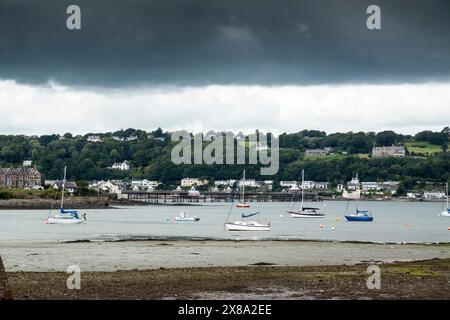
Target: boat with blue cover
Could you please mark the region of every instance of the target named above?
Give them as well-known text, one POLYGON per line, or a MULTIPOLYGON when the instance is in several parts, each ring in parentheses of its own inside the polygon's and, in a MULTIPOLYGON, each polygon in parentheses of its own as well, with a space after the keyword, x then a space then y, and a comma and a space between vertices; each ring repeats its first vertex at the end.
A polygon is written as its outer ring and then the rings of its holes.
POLYGON ((62 187, 61 199, 61 203, 59 213, 55 214, 50 213, 46 222, 48 224, 75 224, 86 223, 86 213, 81 214, 76 210, 64 210, 64 197, 66 178, 66 171, 68 169, 64 166, 64 171, 62 187))
POLYGON ((348 201, 345 215, 344 215, 347 221, 369 222, 373 221, 374 218, 369 210, 359 210, 358 207, 358 198, 357 196, 355 200, 356 202, 356 209, 354 213, 352 214, 347 214, 351 200, 348 201))
POLYGON ((348 221, 373 221, 373 217, 368 210, 360 210, 356 209, 355 213, 350 215, 345 215, 345 217, 347 220, 348 221))

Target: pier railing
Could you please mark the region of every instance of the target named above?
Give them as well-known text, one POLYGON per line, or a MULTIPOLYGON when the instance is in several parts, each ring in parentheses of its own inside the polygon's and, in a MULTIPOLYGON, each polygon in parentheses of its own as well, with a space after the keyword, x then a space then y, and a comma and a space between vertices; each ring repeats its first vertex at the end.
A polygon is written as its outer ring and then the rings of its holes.
MULTIPOLYGON (((217 192, 201 192, 200 195, 192 195, 187 191, 156 191, 152 192, 136 191, 123 191, 120 198, 132 201, 136 201, 150 203, 188 203, 211 202, 235 202, 239 201, 239 197, 236 197, 233 193, 217 192)), ((301 193, 271 192, 246 192, 245 197, 245 202, 297 202, 301 201, 301 193)), ((324 196, 314 192, 306 192, 304 196, 305 201, 322 201, 324 196)))

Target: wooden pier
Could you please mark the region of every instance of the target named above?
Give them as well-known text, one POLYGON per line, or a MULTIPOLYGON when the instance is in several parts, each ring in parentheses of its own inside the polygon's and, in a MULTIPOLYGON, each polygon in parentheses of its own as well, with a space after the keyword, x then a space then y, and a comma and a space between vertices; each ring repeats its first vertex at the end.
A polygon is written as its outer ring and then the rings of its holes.
MULTIPOLYGON (((213 203, 218 202, 238 202, 239 197, 231 193, 219 192, 202 192, 197 196, 188 195, 190 194, 186 191, 156 191, 152 192, 134 191, 126 191, 122 193, 122 199, 126 199, 132 201, 150 203, 194 203, 209 202, 213 203)), ((301 201, 301 193, 271 192, 245 192, 245 202, 296 202, 301 201)), ((322 201, 323 197, 318 195, 317 193, 307 192, 304 196, 305 201, 322 201)))

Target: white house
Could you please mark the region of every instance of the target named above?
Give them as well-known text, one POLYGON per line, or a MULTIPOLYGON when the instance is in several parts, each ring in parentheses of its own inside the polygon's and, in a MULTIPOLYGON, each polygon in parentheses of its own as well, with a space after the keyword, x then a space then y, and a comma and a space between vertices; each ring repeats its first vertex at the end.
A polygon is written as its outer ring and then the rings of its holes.
POLYGON ((96 143, 97 142, 102 142, 101 138, 99 137, 101 136, 96 135, 92 135, 87 137, 87 141, 96 143))
MULTIPOLYGON (((77 184, 74 182, 66 181, 64 185, 64 190, 69 193, 72 194, 77 190, 77 184)), ((56 181, 53 186, 53 189, 58 191, 62 189, 63 183, 63 181, 56 181)))
POLYGON ((227 180, 218 180, 214 182, 214 185, 217 186, 233 186, 236 182, 237 181, 233 179, 229 179, 227 180))
POLYGON ((33 162, 32 160, 24 160, 22 166, 25 167, 31 167, 33 162))
POLYGON ((298 182, 296 181, 280 181, 280 186, 283 187, 289 187, 289 188, 294 186, 298 186, 298 182))
POLYGON ((120 194, 121 192, 121 188, 116 184, 111 181, 107 180, 109 181, 100 181, 91 183, 89 186, 90 189, 93 189, 98 191, 107 192, 111 194, 120 194))
POLYGON ((254 179, 248 179, 244 180, 240 180, 239 182, 239 186, 242 187, 242 186, 249 187, 258 187, 261 185, 254 179))
POLYGON ((135 135, 132 135, 130 136, 126 138, 125 137, 125 141, 137 141, 138 139, 139 138, 135 135))
POLYGON ((130 166, 127 161, 123 161, 122 163, 114 163, 111 168, 114 169, 123 171, 127 171, 130 170, 130 166))
POLYGON ((381 183, 375 182, 361 182, 361 187, 363 192, 370 192, 381 191, 383 188, 381 183))
POLYGON ((324 190, 329 189, 329 183, 327 182, 316 182, 314 188, 317 189, 324 190))
POLYGON ((347 189, 352 191, 359 190, 360 188, 360 181, 358 177, 358 174, 356 174, 356 176, 352 178, 352 180, 351 181, 347 183, 347 189))
POLYGON ((425 191, 423 194, 424 198, 428 200, 435 199, 445 199, 446 197, 446 193, 439 191, 425 191))
POLYGON ((310 189, 314 189, 315 185, 315 182, 313 181, 303 181, 303 182, 300 187, 302 189, 306 190, 310 189))
POLYGON ((152 190, 156 188, 160 183, 161 182, 156 181, 152 181, 145 179, 133 179, 131 183, 132 187, 136 186, 141 189, 148 189, 146 190, 152 189, 152 190))

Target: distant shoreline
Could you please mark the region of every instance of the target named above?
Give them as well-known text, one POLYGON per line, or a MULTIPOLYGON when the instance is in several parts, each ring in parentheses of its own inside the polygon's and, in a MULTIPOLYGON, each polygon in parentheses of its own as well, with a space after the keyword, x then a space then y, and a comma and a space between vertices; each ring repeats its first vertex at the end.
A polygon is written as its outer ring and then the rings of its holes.
MULTIPOLYGON (((76 197, 72 198, 67 198, 65 202, 65 209, 114 209, 118 206, 190 206, 215 205, 220 204, 229 205, 231 202, 219 202, 201 201, 193 203, 191 202, 148 202, 128 200, 112 200, 105 197, 76 197)), ((50 199, 0 199, 0 211, 5 210, 37 210, 54 209, 59 207, 59 201, 50 199)), ((438 203, 444 200, 433 200, 400 198, 380 199, 366 198, 368 199, 358 199, 361 201, 366 201, 381 202, 385 201, 404 202, 417 202, 438 203)), ((350 201, 353 199, 334 198, 336 199, 324 199, 320 202, 327 201, 350 201)), ((289 203, 276 201, 272 203, 289 203)), ((255 201, 250 201, 250 203, 259 203, 255 201)), ((268 202, 260 202, 263 203, 270 203, 268 202)))
MULTIPOLYGON (((56 200, 50 199, 41 199, 4 199, 0 200, 0 210, 29 210, 34 209, 38 210, 49 209, 54 209, 59 208, 60 203, 56 200)), ((104 197, 74 197, 72 198, 68 197, 65 202, 65 209, 105 209, 110 208, 108 198, 104 197)))

